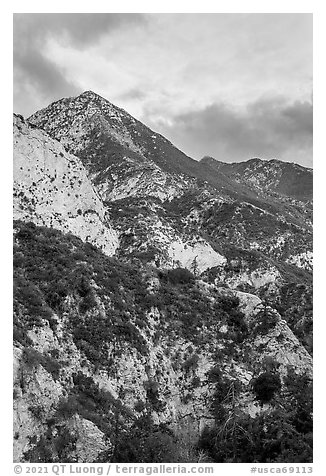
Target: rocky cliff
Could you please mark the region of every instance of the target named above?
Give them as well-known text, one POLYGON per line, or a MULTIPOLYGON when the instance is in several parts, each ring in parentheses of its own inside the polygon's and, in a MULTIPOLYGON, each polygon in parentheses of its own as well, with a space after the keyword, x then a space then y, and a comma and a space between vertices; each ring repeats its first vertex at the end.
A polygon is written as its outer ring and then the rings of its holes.
POLYGON ((100 199, 96 190, 91 183, 82 164, 78 158, 68 153, 59 142, 51 138, 43 131, 31 127, 21 116, 14 115, 14 218, 26 220, 30 220, 38 224, 56 228, 66 232, 70 232, 96 245, 106 253, 112 255, 118 246, 118 238, 110 223, 108 214, 100 199))

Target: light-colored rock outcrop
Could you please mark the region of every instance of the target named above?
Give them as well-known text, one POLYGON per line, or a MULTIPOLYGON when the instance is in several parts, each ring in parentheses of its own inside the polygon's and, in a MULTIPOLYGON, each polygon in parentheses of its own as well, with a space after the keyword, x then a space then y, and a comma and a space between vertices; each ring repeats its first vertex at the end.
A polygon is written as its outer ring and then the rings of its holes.
POLYGON ((62 231, 73 233, 84 241, 89 241, 110 256, 114 253, 118 245, 118 239, 117 234, 110 224, 109 217, 97 193, 88 178, 85 170, 79 159, 72 155, 67 153, 61 144, 48 136, 45 132, 29 126, 21 116, 14 115, 14 218, 32 222, 36 224, 56 228, 62 231))

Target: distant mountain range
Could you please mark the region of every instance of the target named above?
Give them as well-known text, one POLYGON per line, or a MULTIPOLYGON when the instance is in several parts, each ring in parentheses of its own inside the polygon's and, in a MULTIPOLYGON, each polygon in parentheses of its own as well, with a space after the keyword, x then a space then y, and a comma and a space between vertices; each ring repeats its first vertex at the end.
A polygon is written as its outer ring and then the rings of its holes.
POLYGON ((293 163, 256 158, 238 163, 224 163, 208 156, 196 162, 163 137, 97 94, 87 91, 78 97, 60 99, 27 119, 14 115, 14 146, 15 290, 14 313, 15 373, 15 461, 98 461, 152 462, 156 459, 198 463, 202 454, 207 461, 223 462, 272 461, 311 461, 310 389, 301 400, 290 381, 310 388, 312 371, 312 170, 293 163), (215 436, 228 422, 250 434, 252 425, 264 432, 259 448, 239 437, 232 447, 231 429, 219 447, 215 436), (286 421, 292 454, 286 454, 272 431, 272 421, 286 421), (273 440, 278 450, 268 450, 268 437, 273 440), (184 438, 185 430, 192 436, 187 444, 184 438), (298 416, 304 406, 303 425, 298 416), (259 381, 265 385, 260 394, 259 381))
POLYGON ((201 161, 201 163, 222 173, 229 178, 239 183, 245 184, 259 191, 271 192, 275 192, 282 195, 305 201, 312 200, 313 196, 313 178, 312 169, 304 167, 294 163, 284 162, 279 160, 273 159, 267 161, 256 158, 244 162, 236 163, 224 163, 210 157, 204 157, 201 161))

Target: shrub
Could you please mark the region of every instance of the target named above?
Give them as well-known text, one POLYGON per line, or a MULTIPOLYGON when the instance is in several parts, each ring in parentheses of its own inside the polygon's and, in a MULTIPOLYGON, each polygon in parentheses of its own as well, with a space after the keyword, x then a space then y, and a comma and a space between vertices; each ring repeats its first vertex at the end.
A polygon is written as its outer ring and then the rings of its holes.
POLYGON ((140 400, 138 401, 137 401, 134 407, 134 408, 136 412, 141 413, 146 407, 146 406, 145 402, 144 402, 140 400))
POLYGON ((311 438, 296 431, 292 424, 288 414, 281 410, 273 410, 270 414, 263 413, 254 418, 239 412, 232 415, 227 415, 223 422, 211 428, 206 428, 201 435, 198 446, 201 450, 205 451, 212 460, 217 463, 247 463, 251 462, 264 463, 276 462, 281 463, 305 463, 312 462, 312 443, 311 438))
POLYGON ((23 323, 21 322, 20 321, 16 315, 14 315, 13 324, 13 340, 20 343, 21 345, 25 347, 33 345, 33 341, 29 338, 27 334, 27 330, 23 323))
POLYGON ((171 431, 162 425, 154 425, 149 416, 145 415, 137 419, 131 427, 127 430, 119 432, 114 449, 113 454, 110 459, 111 462, 136 463, 144 463, 177 462, 177 449, 176 440, 171 431))
POLYGON ((217 366, 213 366, 207 373, 208 381, 212 383, 215 383, 220 382, 220 381, 222 377, 222 373, 219 367, 217 366))
POLYGON ((79 308, 80 312, 84 314, 85 313, 96 306, 96 300, 93 292, 91 291, 89 291, 83 298, 79 305, 79 308))
POLYGON ((226 312, 230 312, 230 311, 235 309, 238 308, 240 301, 238 297, 236 296, 226 295, 228 296, 221 296, 219 299, 219 303, 222 310, 226 312))
POLYGON ((188 269, 184 268, 176 268, 174 269, 168 270, 166 274, 164 275, 161 274, 161 277, 165 278, 166 280, 172 284, 176 285, 181 284, 188 284, 193 283, 195 282, 195 278, 194 276, 188 269))
POLYGON ((44 412, 44 410, 42 406, 40 405, 32 405, 34 406, 29 406, 28 409, 32 414, 34 418, 39 419, 37 420, 42 420, 44 412))
POLYGON ((197 388, 200 387, 201 383, 201 381, 199 377, 197 376, 196 376, 192 379, 191 384, 193 388, 197 388))
POLYGON ((186 374, 191 371, 195 371, 198 366, 199 358, 200 357, 196 354, 192 354, 183 364, 182 366, 185 371, 186 374))
POLYGON ((248 329, 247 325, 245 321, 245 316, 243 312, 239 308, 239 304, 240 302, 237 296, 228 295, 226 296, 221 296, 218 301, 217 306, 217 311, 221 310, 226 320, 228 325, 233 330, 232 337, 235 342, 240 343, 247 337, 248 333, 248 329))
POLYGON ((258 376, 253 382, 253 390, 258 401, 262 404, 270 402, 273 397, 274 397, 275 393, 279 392, 281 388, 281 382, 279 374, 273 372, 267 371, 258 376))
POLYGON ((277 314, 266 305, 263 304, 261 310, 257 313, 255 321, 253 324, 253 335, 259 334, 264 335, 268 334, 272 329, 274 329, 279 320, 277 314))
POLYGON ((44 369, 50 372, 55 381, 59 378, 59 374, 61 366, 59 362, 49 355, 45 355, 41 353, 32 347, 24 348, 23 355, 23 360, 28 368, 31 369, 38 367, 40 365, 42 365, 44 369))
POLYGON ((34 369, 32 368, 36 367, 41 364, 42 360, 42 354, 38 351, 31 347, 29 347, 24 349, 22 358, 26 365, 29 369, 34 369))
POLYGON ((313 432, 313 420, 312 416, 313 412, 313 389, 311 377, 305 373, 301 375, 296 375, 292 368, 289 368, 287 377, 285 378, 284 382, 286 389, 286 397, 289 402, 289 413, 292 415, 291 420, 296 430, 302 433, 307 434, 313 432))
POLYGON ((61 425, 56 428, 56 434, 53 436, 50 429, 48 429, 45 435, 41 435, 37 442, 31 441, 33 445, 31 449, 24 453, 25 460, 32 463, 41 463, 60 462, 65 463, 74 461, 71 457, 71 452, 74 451, 77 439, 75 435, 64 425, 61 425))
POLYGON ((146 390, 146 394, 148 401, 152 406, 153 409, 157 411, 161 411, 165 408, 166 404, 159 399, 159 386, 158 382, 154 381, 153 379, 149 379, 149 380, 144 382, 144 389, 146 390))
POLYGON ((24 278, 20 276, 16 276, 14 279, 14 300, 25 308, 29 316, 29 327, 38 326, 42 326, 42 318, 46 319, 52 317, 52 313, 42 298, 42 294, 36 285, 28 281, 24 278))
POLYGON ((54 380, 58 380, 59 378, 61 366, 60 362, 50 356, 46 355, 44 355, 43 354, 41 363, 44 368, 51 374, 54 380))
POLYGON ((45 437, 45 436, 41 435, 38 441, 34 446, 24 453, 24 460, 33 463, 46 463, 53 462, 53 454, 50 447, 49 443, 45 437))

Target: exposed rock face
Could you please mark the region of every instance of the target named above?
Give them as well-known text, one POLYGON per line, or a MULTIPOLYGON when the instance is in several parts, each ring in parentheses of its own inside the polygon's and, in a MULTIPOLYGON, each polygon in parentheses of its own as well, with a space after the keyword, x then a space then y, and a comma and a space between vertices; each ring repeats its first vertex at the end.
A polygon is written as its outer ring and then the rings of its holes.
MULTIPOLYGON (((272 357, 279 364, 281 373, 286 374, 286 367, 293 366, 298 373, 308 372, 309 375, 312 376, 312 358, 306 350, 300 343, 289 328, 287 324, 275 310, 270 309, 276 319, 277 323, 269 332, 264 335, 258 335, 255 341, 255 349, 264 348, 264 352, 261 354, 257 351, 257 364, 261 363, 268 356, 272 357)), ((241 292, 237 292, 240 302, 240 309, 242 309, 249 323, 255 323, 256 317, 260 310, 261 302, 256 296, 241 292)))
POLYGON ((220 266, 226 263, 226 258, 209 244, 196 230, 190 231, 174 222, 166 213, 164 206, 159 201, 153 201, 147 198, 120 200, 107 205, 116 229, 120 232, 120 246, 117 252, 120 256, 129 258, 134 257, 149 262, 154 266, 167 268, 184 267, 195 273, 200 273, 214 266, 220 266))
POLYGON ((88 178, 85 170, 79 159, 66 152, 62 145, 42 131, 31 127, 19 116, 14 115, 14 218, 35 222, 36 224, 48 226, 72 233, 97 246, 111 256, 118 246, 118 238, 110 223, 108 215, 97 193, 88 178))
POLYGON ((150 161, 140 164, 128 157, 124 163, 110 167, 110 177, 102 181, 101 178, 102 172, 93 175, 92 180, 97 184, 97 188, 103 200, 108 201, 120 200, 129 197, 136 197, 141 198, 145 196, 158 198, 162 201, 171 199, 182 194, 189 184, 190 180, 175 177, 174 175, 166 173, 159 168, 156 164, 150 161))
POLYGON ((251 389, 251 381, 264 370, 266 359, 272 362, 284 382, 290 367, 296 374, 311 373, 312 359, 275 310, 269 309, 265 317, 261 318, 262 301, 255 295, 238 292, 239 308, 233 292, 200 280, 183 285, 170 285, 162 278, 153 279, 145 268, 139 271, 135 283, 129 281, 137 270, 126 266, 115 279, 116 286, 121 290, 121 302, 118 294, 109 289, 113 285, 103 273, 115 274, 118 264, 95 251, 90 256, 85 246, 55 233, 55 243, 45 228, 35 228, 32 236, 27 234, 28 226, 18 222, 16 236, 18 299, 16 308, 17 330, 15 369, 15 461, 33 460, 45 451, 48 459, 55 461, 63 457, 73 461, 96 461, 104 451, 111 455, 116 442, 138 418, 150 414, 153 425, 166 424, 177 432, 186 426, 194 438, 198 438, 205 425, 213 424, 211 401, 216 385, 209 374, 217 368, 230 383, 235 382, 242 388, 237 398, 238 410, 256 416, 267 410, 258 406, 251 389), (46 248, 61 251, 57 258, 61 263, 64 255, 66 262, 61 272, 61 278, 70 280, 73 270, 82 263, 86 270, 97 269, 88 276, 91 288, 75 279, 65 285, 66 294, 57 305, 57 315, 47 313, 36 325, 32 313, 40 315, 44 305, 37 310, 20 297, 27 285, 36 286, 45 302, 53 302, 53 286, 61 286, 47 269, 52 262, 46 248), (37 273, 27 254, 28 252, 48 277, 45 282, 42 273, 37 273), (143 300, 149 285, 151 289, 148 304, 143 300), (188 296, 194 295, 188 308, 184 309, 188 296), (129 302, 122 314, 119 308, 129 302), (174 300, 170 301, 169 293, 174 293, 174 300), (46 445, 46 439, 53 442, 46 445))
POLYGON ((305 251, 307 252, 298 253, 300 254, 290 256, 287 260, 288 263, 293 264, 300 268, 311 270, 313 269, 313 255, 311 251, 305 251))

